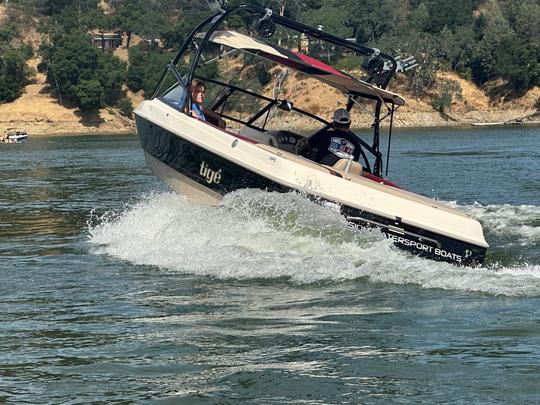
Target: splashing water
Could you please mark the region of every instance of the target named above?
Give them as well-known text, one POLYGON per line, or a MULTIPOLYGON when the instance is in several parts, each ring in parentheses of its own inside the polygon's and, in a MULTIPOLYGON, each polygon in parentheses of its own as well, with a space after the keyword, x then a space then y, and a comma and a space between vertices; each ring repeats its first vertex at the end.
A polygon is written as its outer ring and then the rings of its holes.
MULTIPOLYGON (((539 244, 540 240, 540 207, 532 205, 525 205, 513 206, 509 204, 497 205, 488 205, 486 206, 476 203, 472 205, 461 207, 466 213, 482 222, 486 230, 491 234, 501 237, 508 237, 515 238, 516 241, 525 245, 531 243, 539 244)), ((455 207, 460 208, 457 204, 452 203, 455 207)))
POLYGON ((538 264, 540 260, 540 207, 533 205, 522 205, 514 206, 509 204, 493 205, 483 205, 476 203, 470 205, 460 206, 453 201, 448 204, 465 212, 482 223, 486 238, 490 246, 488 250, 488 258, 485 264, 492 268, 499 268, 505 266, 515 267, 518 262, 526 268, 528 263, 538 264))
POLYGON ((396 248, 376 230, 353 231, 347 228, 345 220, 334 205, 318 205, 298 193, 281 194, 255 190, 241 190, 226 196, 218 208, 194 205, 181 196, 170 192, 149 195, 136 204, 125 208, 122 212, 91 219, 95 224, 89 226, 90 240, 97 253, 106 254, 138 264, 153 265, 163 270, 222 278, 253 279, 261 278, 274 279, 283 278, 295 283, 334 282, 364 278, 372 282, 412 284, 427 288, 442 288, 514 296, 540 296, 540 267, 534 255, 538 248, 540 229, 538 225, 540 209, 536 206, 482 205, 478 204, 457 207, 481 221, 494 251, 501 250, 513 258, 503 263, 493 260, 483 268, 461 268, 416 257, 396 248), (516 244, 522 247, 519 253, 512 253, 511 247, 516 244))

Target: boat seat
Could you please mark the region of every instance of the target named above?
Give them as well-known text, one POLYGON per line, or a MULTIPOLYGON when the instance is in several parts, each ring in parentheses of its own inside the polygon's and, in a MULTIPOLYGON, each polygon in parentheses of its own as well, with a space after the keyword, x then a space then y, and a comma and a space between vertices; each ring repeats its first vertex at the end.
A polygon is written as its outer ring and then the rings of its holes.
POLYGON ((266 131, 262 131, 252 127, 245 126, 237 132, 238 134, 249 138, 253 140, 258 142, 276 147, 278 146, 278 141, 274 135, 266 131))
POLYGON ((279 149, 287 151, 292 153, 296 153, 296 146, 299 140, 305 138, 291 131, 285 130, 271 130, 267 131, 274 136, 277 141, 277 146, 279 149))
POLYGON ((289 152, 285 151, 273 146, 265 144, 257 144, 258 147, 293 162, 298 163, 313 169, 327 173, 332 173, 334 170, 330 167, 318 164, 312 161, 305 158, 289 152), (327 169, 331 169, 330 171, 327 169))
MULTIPOLYGON (((351 163, 348 171, 346 171, 348 173, 360 176, 362 173, 363 168, 361 164, 359 162, 353 161, 351 163)), ((337 170, 345 172, 346 167, 347 167, 348 159, 339 159, 332 167, 337 170)))

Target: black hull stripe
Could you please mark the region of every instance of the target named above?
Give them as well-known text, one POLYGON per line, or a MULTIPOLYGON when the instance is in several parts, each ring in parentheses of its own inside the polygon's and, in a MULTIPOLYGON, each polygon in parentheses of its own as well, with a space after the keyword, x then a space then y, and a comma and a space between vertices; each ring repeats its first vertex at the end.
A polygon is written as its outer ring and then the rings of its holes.
MULTIPOLYGON (((203 186, 221 195, 243 188, 256 188, 274 192, 288 192, 296 190, 251 171, 201 147, 169 131, 136 114, 137 127, 142 147, 146 152, 166 165, 203 186)), ((482 263, 485 257, 486 248, 478 246, 383 217, 357 208, 341 205, 341 212, 347 219, 349 229, 372 227, 379 228, 397 247, 419 256, 434 260, 447 262, 458 265, 476 266, 482 263)), ((312 196, 314 200, 322 201, 320 197, 312 196)))

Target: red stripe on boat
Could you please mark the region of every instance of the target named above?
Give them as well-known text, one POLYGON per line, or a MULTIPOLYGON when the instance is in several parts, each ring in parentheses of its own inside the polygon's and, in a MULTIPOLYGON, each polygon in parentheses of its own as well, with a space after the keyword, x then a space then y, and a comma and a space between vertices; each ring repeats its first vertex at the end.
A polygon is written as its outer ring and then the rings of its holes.
POLYGON ((400 187, 394 183, 388 180, 387 179, 381 178, 370 173, 364 172, 362 172, 362 176, 378 183, 381 183, 390 186, 400 189, 402 188, 400 187))

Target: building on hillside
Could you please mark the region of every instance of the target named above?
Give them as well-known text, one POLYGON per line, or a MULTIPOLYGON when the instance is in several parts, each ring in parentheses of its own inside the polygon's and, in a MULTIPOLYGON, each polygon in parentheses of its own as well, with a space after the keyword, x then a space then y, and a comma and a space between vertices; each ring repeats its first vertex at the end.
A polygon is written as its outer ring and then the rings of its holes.
POLYGON ((92 32, 92 41, 93 45, 100 49, 115 49, 121 47, 123 42, 121 32, 117 31, 113 33, 109 32, 101 34, 97 34, 92 32))

